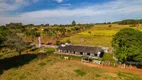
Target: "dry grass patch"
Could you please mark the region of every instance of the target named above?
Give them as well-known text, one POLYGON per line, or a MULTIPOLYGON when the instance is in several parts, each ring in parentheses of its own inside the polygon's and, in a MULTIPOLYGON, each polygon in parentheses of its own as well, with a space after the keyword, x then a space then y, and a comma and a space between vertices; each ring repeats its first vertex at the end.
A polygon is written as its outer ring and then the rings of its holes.
MULTIPOLYGON (((43 59, 36 59, 32 61, 29 63, 17 68, 12 68, 6 71, 0 76, 0 80, 97 80, 115 80, 120 80, 122 76, 123 77, 126 77, 122 75, 126 75, 129 79, 135 77, 131 77, 131 74, 119 73, 116 70, 115 72, 108 70, 100 68, 87 66, 82 63, 78 61, 70 60, 65 60, 58 58, 57 58, 54 56, 49 56, 43 59)), ((135 78, 139 79, 139 75, 135 75, 138 76, 135 78)), ((126 79, 128 78, 124 78, 125 79, 126 79)))

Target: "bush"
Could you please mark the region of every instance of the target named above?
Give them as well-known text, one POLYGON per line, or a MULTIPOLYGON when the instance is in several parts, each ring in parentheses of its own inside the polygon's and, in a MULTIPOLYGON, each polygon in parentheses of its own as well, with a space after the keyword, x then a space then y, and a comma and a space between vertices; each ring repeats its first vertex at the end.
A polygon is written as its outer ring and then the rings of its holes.
POLYGON ((109 61, 113 63, 116 63, 114 59, 113 58, 113 54, 108 53, 104 54, 104 55, 101 60, 104 61, 109 61))
POLYGON ((46 53, 48 56, 54 53, 55 51, 55 49, 53 48, 45 48, 46 52, 46 53))
POLYGON ((38 56, 37 58, 40 59, 44 59, 47 55, 43 53, 38 53, 37 57, 38 56))
POLYGON ((91 31, 87 32, 90 34, 91 34, 91 31))
POLYGON ((101 77, 101 75, 100 74, 96 74, 96 77, 101 77))
POLYGON ((135 24, 131 24, 130 27, 135 27, 137 25, 135 24))
POLYGON ((142 64, 139 64, 135 66, 138 68, 142 68, 142 64))
POLYGON ((79 69, 75 70, 74 70, 77 74, 79 76, 85 76, 83 75, 87 74, 79 69))
POLYGON ((107 26, 110 27, 111 27, 111 25, 107 26))
POLYGON ((37 65, 43 66, 47 64, 43 62, 42 62, 37 65))
POLYGON ((56 41, 56 45, 60 45, 62 43, 60 41, 56 41))
POLYGON ((69 40, 65 41, 68 43, 71 43, 71 41, 69 40))

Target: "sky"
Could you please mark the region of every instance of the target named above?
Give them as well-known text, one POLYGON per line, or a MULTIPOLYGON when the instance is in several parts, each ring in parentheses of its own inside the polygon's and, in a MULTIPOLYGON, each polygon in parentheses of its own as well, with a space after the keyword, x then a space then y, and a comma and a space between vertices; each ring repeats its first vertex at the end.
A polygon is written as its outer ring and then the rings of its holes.
POLYGON ((116 21, 127 19, 142 19, 142 0, 0 0, 0 25, 4 25, 11 22, 17 23, 18 22, 25 24, 45 24, 49 23, 50 24, 69 24, 74 20, 78 23, 92 23, 116 21))

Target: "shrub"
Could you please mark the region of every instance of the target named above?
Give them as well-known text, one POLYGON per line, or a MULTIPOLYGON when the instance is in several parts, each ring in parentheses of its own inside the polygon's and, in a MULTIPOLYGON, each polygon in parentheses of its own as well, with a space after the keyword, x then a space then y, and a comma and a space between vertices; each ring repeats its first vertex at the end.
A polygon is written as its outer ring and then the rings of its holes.
POLYGON ((71 41, 69 40, 65 41, 68 43, 71 43, 71 41))
POLYGON ((56 45, 60 45, 62 43, 60 41, 56 41, 56 45))
POLYGON ((38 53, 38 59, 44 59, 47 55, 43 53, 38 53))
POLYGON ((41 66, 43 66, 47 64, 43 62, 42 62, 38 64, 41 66))
POLYGON ((91 31, 87 32, 90 34, 91 34, 91 31))
POLYGON ((85 76, 83 75, 87 74, 79 69, 75 70, 74 70, 77 74, 79 76, 85 76))
POLYGON ((111 25, 107 26, 110 27, 111 27, 111 25))
POLYGON ((100 74, 96 74, 96 77, 101 77, 101 75, 100 74))

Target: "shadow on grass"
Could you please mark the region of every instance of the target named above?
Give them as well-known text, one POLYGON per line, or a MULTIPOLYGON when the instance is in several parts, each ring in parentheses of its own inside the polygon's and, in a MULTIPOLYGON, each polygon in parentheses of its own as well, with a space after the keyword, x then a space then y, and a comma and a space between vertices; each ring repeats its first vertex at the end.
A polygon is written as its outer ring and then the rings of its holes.
POLYGON ((38 57, 37 56, 36 54, 23 54, 25 55, 21 55, 15 56, 10 58, 0 59, 0 75, 4 73, 2 72, 5 70, 11 69, 9 68, 19 67, 30 62, 32 60, 38 57))

